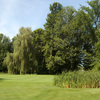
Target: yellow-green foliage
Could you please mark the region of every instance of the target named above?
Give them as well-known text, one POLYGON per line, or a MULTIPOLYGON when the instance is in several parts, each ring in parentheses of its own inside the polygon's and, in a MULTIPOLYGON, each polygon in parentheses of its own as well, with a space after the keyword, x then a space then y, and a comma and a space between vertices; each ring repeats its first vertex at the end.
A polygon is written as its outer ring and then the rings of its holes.
POLYGON ((78 71, 76 72, 66 72, 68 73, 63 72, 61 75, 57 75, 54 80, 55 85, 60 87, 69 88, 99 88, 100 86, 100 72, 99 71, 93 72, 95 71, 82 71, 84 72, 80 71, 81 72, 78 71))
POLYGON ((16 73, 14 74, 20 74, 18 73, 22 74, 26 74, 27 70, 29 70, 29 66, 28 68, 29 62, 28 64, 29 58, 29 54, 31 53, 32 55, 33 50, 32 45, 33 47, 32 40, 32 33, 31 28, 26 28, 22 27, 21 29, 20 27, 19 33, 15 38, 13 45, 14 49, 13 53, 8 53, 6 58, 5 58, 4 62, 7 66, 8 70, 8 73, 12 74, 16 73))

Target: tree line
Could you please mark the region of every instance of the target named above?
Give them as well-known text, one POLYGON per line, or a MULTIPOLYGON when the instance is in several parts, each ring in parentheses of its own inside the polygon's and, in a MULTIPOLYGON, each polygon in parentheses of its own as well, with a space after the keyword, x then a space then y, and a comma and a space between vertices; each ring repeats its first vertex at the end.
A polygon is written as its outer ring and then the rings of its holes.
POLYGON ((56 2, 50 5, 49 10, 50 8, 50 12, 47 16, 46 22, 44 25, 44 29, 40 28, 37 29, 33 31, 29 27, 25 28, 26 27, 21 27, 18 34, 12 39, 12 41, 6 36, 2 34, 0 34, 0 71, 6 72, 7 71, 11 74, 25 74, 29 73, 46 74, 56 74, 60 73, 65 70, 67 71, 71 71, 78 70, 82 68, 85 70, 100 70, 100 32, 99 28, 100 22, 100 9, 99 0, 92 0, 87 2, 89 6, 89 7, 84 6, 80 6, 80 9, 78 10, 71 6, 63 7, 60 3, 56 2))

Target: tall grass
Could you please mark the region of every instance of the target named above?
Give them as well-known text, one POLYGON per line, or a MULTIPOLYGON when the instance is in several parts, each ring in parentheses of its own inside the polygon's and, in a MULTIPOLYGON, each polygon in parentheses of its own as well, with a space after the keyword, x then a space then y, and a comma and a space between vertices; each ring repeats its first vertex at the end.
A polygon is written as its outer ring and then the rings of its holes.
POLYGON ((100 86, 100 72, 88 71, 78 72, 74 71, 76 72, 64 72, 60 75, 56 75, 54 79, 54 84, 59 87, 70 88, 99 88, 100 86))

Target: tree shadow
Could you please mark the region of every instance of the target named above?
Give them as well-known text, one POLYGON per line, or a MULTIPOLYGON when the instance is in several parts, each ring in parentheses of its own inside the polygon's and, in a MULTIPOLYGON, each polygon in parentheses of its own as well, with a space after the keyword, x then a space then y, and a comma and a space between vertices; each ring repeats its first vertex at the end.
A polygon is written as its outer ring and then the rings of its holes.
POLYGON ((4 78, 0 78, 0 82, 6 80, 4 78))

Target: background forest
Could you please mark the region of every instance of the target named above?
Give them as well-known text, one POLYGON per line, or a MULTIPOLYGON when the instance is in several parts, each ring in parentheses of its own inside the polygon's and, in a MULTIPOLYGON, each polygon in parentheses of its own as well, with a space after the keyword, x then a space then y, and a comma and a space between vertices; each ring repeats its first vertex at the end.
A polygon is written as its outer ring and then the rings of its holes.
POLYGON ((89 6, 89 7, 84 6, 80 6, 80 10, 75 10, 73 6, 64 7, 59 3, 56 2, 50 5, 49 10, 50 8, 50 12, 47 16, 46 22, 44 26, 44 29, 40 28, 33 31, 29 27, 25 28, 26 27, 21 27, 18 34, 10 40, 9 37, 6 36, 2 34, 0 34, 0 72, 7 72, 10 74, 27 74, 31 73, 44 74, 58 74, 65 70, 68 71, 74 71, 82 69, 87 70, 100 70, 100 29, 100 7, 99 0, 92 0, 87 2, 89 6))

